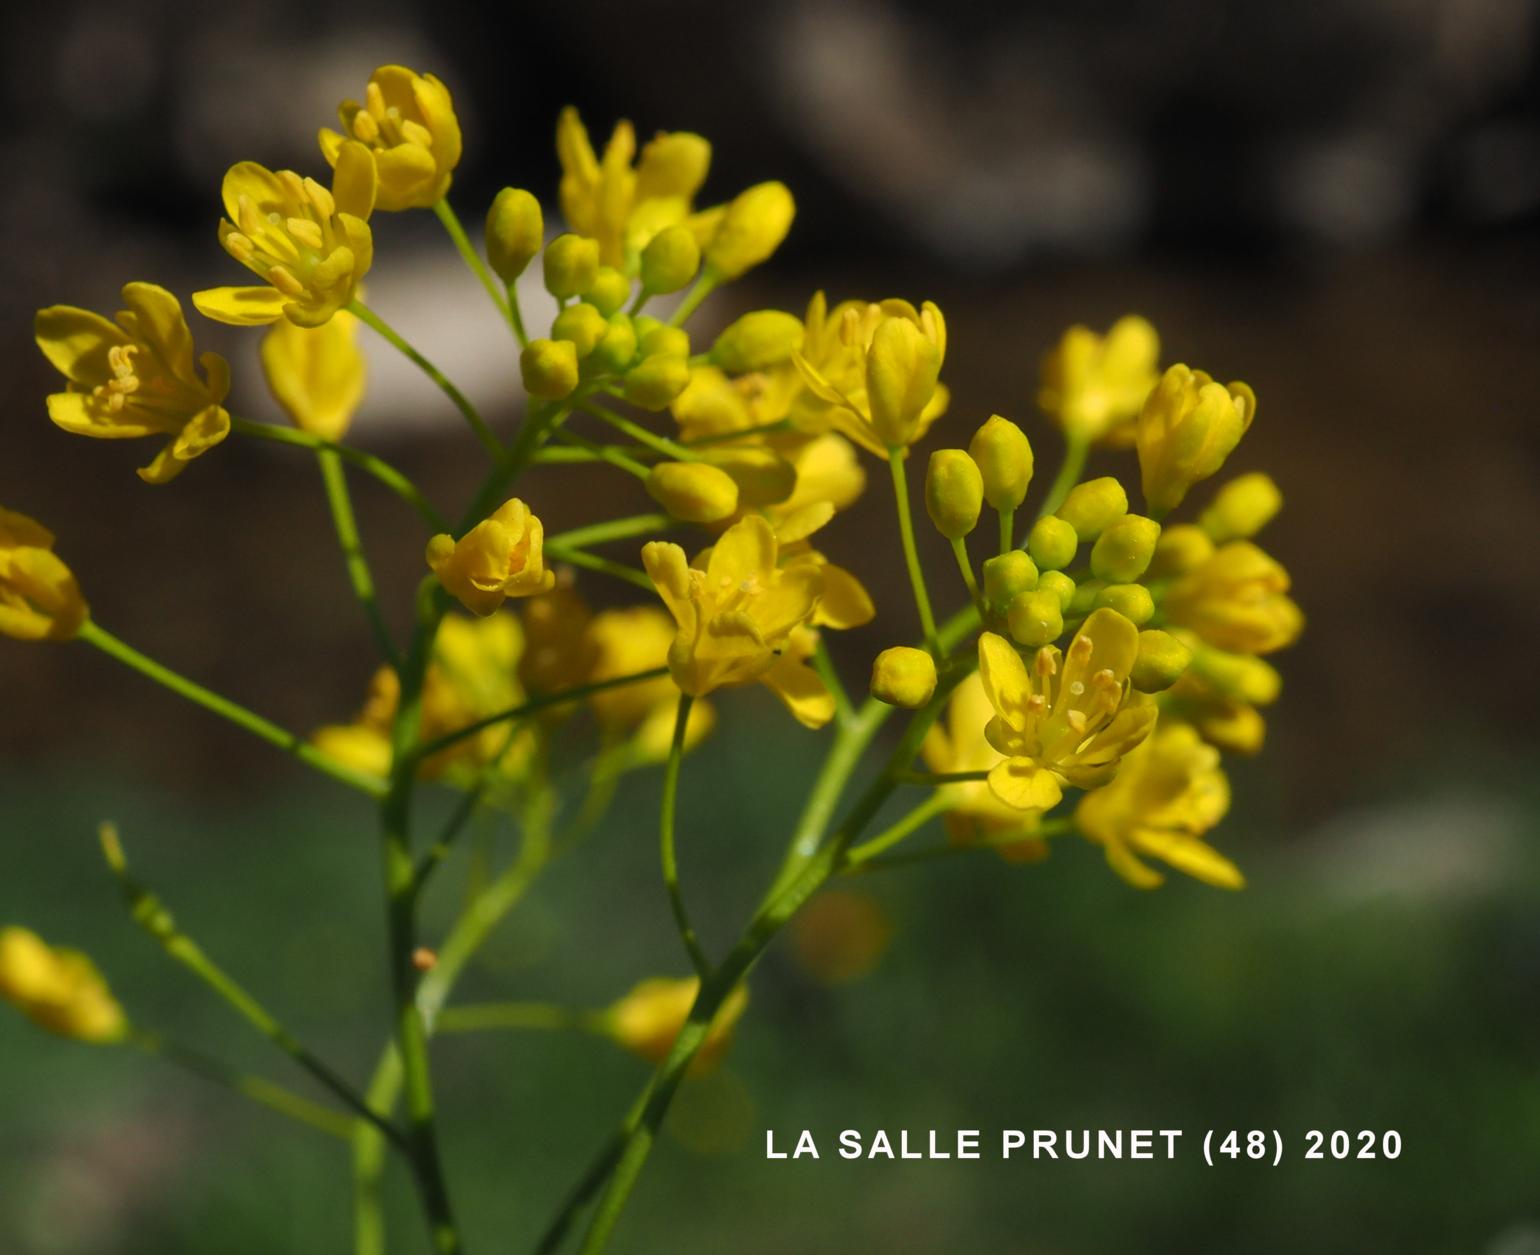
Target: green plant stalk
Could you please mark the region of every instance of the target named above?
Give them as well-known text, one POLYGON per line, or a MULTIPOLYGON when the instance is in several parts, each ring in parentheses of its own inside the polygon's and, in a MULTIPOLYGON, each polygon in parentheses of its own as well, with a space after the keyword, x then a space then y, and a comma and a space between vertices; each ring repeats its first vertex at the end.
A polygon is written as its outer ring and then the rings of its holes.
POLYGON ((952 803, 939 791, 917 806, 879 835, 849 849, 841 869, 847 871, 869 861, 901 841, 937 815, 945 812, 952 803))
POLYGON ((701 456, 698 452, 660 435, 655 434, 643 426, 603 405, 591 400, 584 403, 581 408, 590 415, 601 420, 619 432, 663 455, 680 461, 696 461, 701 456))
POLYGON ((612 446, 602 445, 578 433, 564 428, 557 434, 557 438, 563 442, 586 451, 596 459, 644 480, 650 476, 650 468, 612 446))
POLYGON ((915 785, 929 787, 954 783, 973 782, 981 782, 988 779, 990 772, 986 770, 971 770, 946 772, 906 771, 898 772, 895 777, 896 783, 902 785, 915 785))
POLYGON ((704 981, 711 969, 687 910, 679 883, 675 843, 675 824, 678 786, 689 714, 694 699, 689 694, 681 693, 678 704, 672 741, 665 769, 660 809, 660 858, 662 872, 677 930, 694 967, 704 981))
POLYGON ((1053 513, 1058 508, 1078 481, 1086 463, 1089 451, 1089 443, 1084 438, 1067 437, 1065 457, 1035 518, 1040 519, 1053 513))
POLYGON ((768 423, 696 437, 682 442, 686 447, 694 449, 739 440, 758 435, 773 434, 793 430, 789 420, 781 419, 768 423))
POLYGON ((319 772, 376 798, 383 796, 386 784, 376 777, 349 767, 321 752, 302 738, 226 698, 180 675, 128 645, 91 619, 79 629, 76 639, 90 645, 156 683, 265 741, 319 772))
POLYGON ((567 562, 572 565, 617 579, 649 593, 655 593, 655 587, 645 572, 574 546, 563 544, 554 544, 548 541, 543 548, 547 557, 567 562))
POLYGON ((1014 546, 1014 525, 1015 509, 1000 510, 998 515, 999 527, 999 551, 1001 555, 1008 553, 1014 546))
POLYGON ((934 655, 940 656, 936 625, 917 552, 911 513, 903 449, 890 449, 888 459, 891 471, 901 539, 908 573, 927 649, 934 655))
POLYGON ((318 448, 316 457, 321 471, 326 498, 353 592, 364 611, 382 658, 394 669, 399 670, 401 660, 379 608, 370 566, 362 545, 342 463, 334 450, 318 448))
POLYGON ((571 413, 571 405, 583 394, 580 388, 563 406, 538 403, 530 406, 514 438, 480 488, 454 533, 457 537, 462 536, 491 512, 525 468, 553 431, 557 430, 571 413))
POLYGON ((1073 830, 1073 821, 1068 818, 1044 821, 1036 831, 1013 834, 1007 837, 993 837, 964 844, 949 844, 890 855, 875 850, 857 862, 855 856, 858 850, 853 850, 842 870, 849 874, 862 874, 901 868, 983 851, 989 851, 1017 844, 1021 841, 1058 836, 1073 830))
POLYGON ((690 290, 673 313, 669 321, 672 326, 681 326, 690 318, 699 306, 720 284, 720 279, 708 270, 703 270, 690 290))
POLYGON ((847 723, 853 716, 853 707, 848 693, 834 665, 822 633, 820 633, 811 660, 814 668, 834 700, 837 720, 839 724, 847 723))
POLYGON ((436 1032, 443 1034, 530 1030, 543 1031, 581 1030, 607 1036, 607 1019, 604 1012, 580 1010, 549 1003, 517 1002, 496 1003, 464 1004, 446 1008, 440 1012, 435 1026, 436 1032))
POLYGON ((959 538, 951 540, 951 547, 960 573, 969 595, 970 600, 982 617, 983 611, 983 603, 966 548, 964 539, 959 538))
POLYGON ((449 235, 467 266, 477 277, 492 301, 509 325, 515 336, 519 336, 519 328, 513 318, 505 296, 499 289, 499 285, 477 253, 446 196, 434 203, 433 210, 449 235))
POLYGON ((680 524, 668 515, 661 513, 649 513, 617 519, 602 523, 580 527, 547 536, 545 542, 548 547, 554 544, 587 548, 612 541, 652 535, 677 528, 680 524))
POLYGON ((503 285, 507 301, 508 316, 516 337, 521 347, 528 347, 529 340, 524 323, 517 290, 516 280, 510 280, 503 285))

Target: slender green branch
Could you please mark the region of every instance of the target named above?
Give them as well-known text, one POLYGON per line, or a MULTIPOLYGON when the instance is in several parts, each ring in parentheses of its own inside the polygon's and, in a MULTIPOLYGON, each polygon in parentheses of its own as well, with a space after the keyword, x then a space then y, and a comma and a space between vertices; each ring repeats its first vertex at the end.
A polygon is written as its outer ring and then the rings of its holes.
POLYGON ((903 785, 916 785, 930 787, 954 783, 986 781, 991 773, 986 770, 957 771, 949 772, 905 771, 896 772, 894 777, 895 783, 903 785))
POLYGON ((978 852, 996 850, 1016 845, 1024 841, 1049 838, 1073 830, 1073 821, 1066 818, 1044 822, 1036 830, 1013 833, 1007 836, 995 836, 962 844, 948 844, 892 855, 883 855, 877 850, 858 860, 854 857, 865 845, 852 851, 844 870, 851 874, 862 874, 911 866, 978 852))
POLYGON ((561 406, 548 403, 537 403, 530 406, 513 440, 485 480, 461 520, 455 534, 459 536, 470 530, 493 510, 552 432, 556 431, 571 413, 571 405, 581 398, 583 392, 581 388, 561 406))
POLYGON ((951 802, 944 794, 939 792, 914 808, 902 818, 880 834, 849 849, 844 861, 844 870, 848 870, 867 862, 899 842, 937 815, 947 810, 951 802))
POLYGON ((794 430, 789 419, 782 419, 777 421, 697 437, 680 442, 685 446, 694 449, 724 443, 732 442, 763 435, 775 434, 794 430))
POLYGON ((584 412, 604 422, 622 434, 666 457, 684 461, 698 460, 700 454, 694 450, 653 432, 640 424, 611 409, 592 400, 587 400, 581 407, 584 412))
POLYGON ((690 318, 699 306, 716 288, 721 282, 719 278, 708 270, 703 270, 689 292, 674 311, 669 321, 671 326, 681 326, 690 318))
POLYGON ((650 474, 650 468, 612 446, 602 445, 576 432, 564 428, 556 434, 558 440, 586 451, 595 458, 641 479, 647 479, 650 474))
POLYGON ((833 663, 824 636, 820 634, 811 659, 814 668, 834 700, 837 720, 842 724, 846 723, 854 716, 851 699, 833 663))
POLYGON ((567 562, 575 566, 615 578, 650 593, 655 592, 655 587, 649 577, 643 571, 586 551, 575 546, 546 542, 544 550, 547 557, 567 562))
POLYGON ((937 639, 936 625, 917 552, 911 514, 905 466, 905 449, 889 450, 889 458, 901 537, 906 564, 927 648, 939 657, 940 649, 937 639))
POLYGON ((393 669, 399 669, 400 657, 379 608, 370 567, 362 546, 342 463, 334 450, 318 449, 317 456, 328 504, 353 591, 364 611, 382 656, 393 669))
POLYGON ((433 204, 433 210, 446 230, 469 269, 476 275, 492 301, 517 336, 519 329, 512 316, 506 298, 492 275, 473 246, 446 196, 433 204))
POLYGON ((572 529, 546 536, 545 546, 558 545, 587 548, 611 541, 653 535, 677 528, 680 524, 670 516, 659 512, 626 517, 572 529))
POLYGON ((498 1030, 580 1030, 603 1034, 607 1028, 607 1017, 603 1011, 585 1011, 547 1003, 504 1002, 500 1003, 470 1004, 447 1007, 439 1013, 435 1026, 437 1033, 465 1033, 498 1030))
POLYGON ((998 515, 999 529, 999 553, 1003 555, 1011 551, 1015 544, 1014 539, 1014 522, 1015 512, 1014 508, 1000 511, 998 515))
POLYGON ((471 787, 464 792, 434 841, 418 860, 414 874, 415 892, 420 895, 433 872, 447 857, 456 841, 484 797, 512 747, 521 725, 518 721, 511 721, 501 745, 495 754, 481 766, 471 787))
POLYGON ((505 283, 504 290, 506 296, 508 315, 516 337, 521 347, 527 347, 529 340, 525 327, 521 309, 516 280, 505 283))
POLYGON ((1084 469, 1089 451, 1089 444, 1084 438, 1066 437, 1065 457, 1035 518, 1041 519, 1057 510, 1079 479, 1084 469))
POLYGON ((693 700, 689 694, 680 693, 673 736, 665 771, 660 812, 660 854, 662 871, 676 925, 683 943, 698 974, 705 980, 711 969, 687 910, 679 883, 675 846, 675 820, 678 783, 689 714, 693 700))
POLYGON ((958 538, 951 541, 951 547, 961 576, 969 594, 970 600, 982 617, 983 603, 963 538, 958 538))

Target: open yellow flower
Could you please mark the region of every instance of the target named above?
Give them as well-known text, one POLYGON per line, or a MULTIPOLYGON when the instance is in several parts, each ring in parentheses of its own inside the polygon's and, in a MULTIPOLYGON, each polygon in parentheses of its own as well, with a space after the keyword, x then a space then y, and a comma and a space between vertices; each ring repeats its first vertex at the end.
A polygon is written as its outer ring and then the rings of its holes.
POLYGON ((20 640, 67 640, 75 635, 88 616, 89 610, 71 570, 53 553, 54 535, 28 516, 0 507, 0 633, 20 640))
POLYGON ((163 436, 169 439, 153 461, 137 472, 147 483, 169 483, 191 460, 221 442, 230 433, 230 416, 222 404, 229 390, 230 372, 224 357, 206 352, 195 361, 192 337, 177 297, 157 285, 134 281, 121 290, 126 308, 113 321, 78 307, 56 305, 37 311, 34 336, 42 352, 67 380, 67 390, 47 397, 48 414, 55 424, 73 434, 109 439, 163 436))
MULTIPOLYGON (((591 683, 616 678, 666 665, 676 626, 661 608, 651 605, 603 611, 595 615, 586 627, 595 650, 595 661, 588 678, 591 683)), ((601 726, 618 731, 629 731, 641 725, 660 706, 673 713, 678 691, 666 675, 656 679, 625 685, 595 693, 588 700, 601 726)))
POLYGON ((123 1011, 89 957, 76 951, 51 947, 34 933, 18 926, 0 930, 0 998, 10 1002, 37 1025, 60 1036, 102 1044, 121 1039, 129 1028, 123 1011))
POLYGON ((1088 617, 1062 656, 1056 646, 1044 646, 1036 652, 1031 673, 1009 640, 986 631, 979 638, 980 677, 995 713, 986 728, 987 741, 1007 758, 991 771, 988 784, 1002 801, 1022 809, 1044 811, 1056 805, 1062 796, 1061 784, 1092 789, 1112 778, 1122 757, 1148 735, 1156 717, 1154 704, 1130 699, 1129 674, 1138 652, 1138 629, 1118 612, 1102 607, 1088 617))
POLYGON ((1072 438, 1123 445, 1133 442, 1133 422, 1158 379, 1159 338, 1153 326, 1141 316, 1129 315, 1118 320, 1104 335, 1079 324, 1068 329, 1042 362, 1038 404, 1072 438))
POLYGON ((222 196, 227 218, 220 222, 219 240, 228 253, 265 281, 263 286, 214 288, 194 293, 193 304, 208 318, 234 325, 264 325, 285 317, 302 327, 319 327, 353 300, 358 284, 372 265, 372 235, 367 219, 374 206, 377 184, 374 157, 363 144, 348 140, 337 152, 331 190, 290 170, 274 172, 252 161, 233 165, 223 179, 222 196))
POLYGON ((520 499, 511 499, 457 541, 447 533, 436 534, 428 543, 425 559, 444 587, 474 614, 485 616, 494 613, 508 597, 528 597, 552 589, 556 576, 544 566, 542 523, 520 499))
POLYGON ((302 327, 286 319, 275 322, 261 340, 260 357, 267 384, 276 399, 298 428, 328 440, 339 441, 345 436, 364 395, 366 383, 366 359, 357 342, 358 319, 346 311, 340 311, 324 324, 315 328, 302 327))
POLYGON ((1291 583, 1285 568, 1250 541, 1236 541, 1221 546, 1207 560, 1178 579, 1166 592, 1161 606, 1171 623, 1189 629, 1211 646, 1244 654, 1265 654, 1282 648, 1295 641, 1303 627, 1303 612, 1287 594, 1291 583))
MULTIPOLYGON (((660 1063, 666 1056, 679 1032, 685 1024, 699 988, 699 979, 650 978, 641 982, 609 1008, 604 1017, 607 1030, 616 1042, 652 1064, 660 1063)), ((748 995, 746 987, 740 984, 724 1001, 709 1027, 706 1039, 691 1065, 692 1072, 706 1071, 717 1065, 730 1044, 733 1032, 747 1005, 748 995)))
POLYGON ((1208 374, 1177 363, 1167 369, 1147 398, 1137 419, 1136 440, 1144 494, 1149 510, 1163 513, 1181 504, 1189 488, 1217 472, 1254 420, 1258 403, 1251 388, 1242 382, 1220 385, 1208 374))
POLYGON ((337 167, 344 147, 351 140, 362 144, 372 156, 378 179, 377 207, 388 212, 431 206, 446 195, 462 151, 461 133, 449 91, 433 74, 422 75, 397 64, 377 68, 369 78, 363 104, 348 99, 339 106, 342 134, 325 127, 319 133, 320 149, 328 163, 337 167))
POLYGON ((1206 883, 1223 888, 1244 888, 1244 878, 1237 867, 1200 838, 1226 814, 1230 798, 1228 782, 1219 765, 1219 751, 1203 742, 1189 725, 1162 721, 1155 734, 1128 755, 1113 781, 1085 795, 1076 808, 1074 821, 1087 838, 1103 846, 1110 866, 1131 885, 1152 889, 1164 879, 1139 856, 1153 857, 1206 883))

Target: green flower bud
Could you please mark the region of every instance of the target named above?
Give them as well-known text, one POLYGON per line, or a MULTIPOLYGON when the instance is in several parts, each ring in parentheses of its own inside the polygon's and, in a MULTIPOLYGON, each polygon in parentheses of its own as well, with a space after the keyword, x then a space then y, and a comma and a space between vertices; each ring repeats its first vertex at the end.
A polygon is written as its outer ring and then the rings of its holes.
POLYGON ((1134 688, 1146 693, 1160 692, 1170 687, 1186 670, 1193 658, 1193 651, 1181 641, 1169 633, 1158 629, 1149 629, 1139 632, 1137 654, 1130 676, 1134 688))
POLYGON ((1205 562, 1215 551, 1215 544, 1203 529, 1193 524, 1178 524, 1164 528, 1156 546, 1154 557, 1146 573, 1149 579, 1165 579, 1184 574, 1205 562))
POLYGON ((743 315, 727 327, 717 339, 711 351, 712 362, 732 375, 765 369, 783 363, 802 347, 804 338, 803 324, 795 315, 778 310, 759 310, 743 315))
POLYGON ((1034 455, 1027 437, 1016 424, 998 415, 993 415, 978 429, 969 445, 969 453, 978 465, 983 476, 985 498, 993 509, 1003 512, 1016 509, 1025 498, 1034 473, 1034 455))
POLYGON ((1038 588, 1052 591, 1058 596, 1062 610, 1067 612, 1070 608, 1077 590, 1075 581, 1061 571, 1048 571, 1042 573, 1038 582, 1038 588))
POLYGON ((964 450, 945 449, 932 452, 928 463, 925 484, 925 501, 928 514, 938 531, 949 540, 962 539, 975 528, 982 508, 983 482, 979 467, 964 450))
POLYGON ((1262 659, 1252 655, 1237 654, 1209 647, 1198 647, 1193 651, 1192 670, 1225 696, 1253 705, 1268 705, 1277 700, 1283 680, 1277 670, 1262 659))
POLYGON ((1058 595, 1051 589, 1038 588, 1018 595, 1010 604, 1007 614, 1010 635, 1017 643, 1027 647, 1037 647, 1051 643, 1064 632, 1063 610, 1058 595))
POLYGON ((552 323, 551 334, 553 339, 571 341, 579 358, 585 358, 592 352, 608 329, 609 323, 596 307, 586 302, 579 302, 561 311, 552 323))
POLYGON ((606 329, 594 351, 594 364, 603 370, 615 373, 622 373, 634 362, 637 352, 637 336, 630 320, 624 313, 616 313, 609 319, 606 329))
POLYGON ((527 267, 530 261, 539 253, 544 235, 543 215, 538 199, 526 190, 508 187, 499 192, 487 213, 485 229, 486 250, 492 271, 506 283, 512 283, 527 267))
POLYGON ((666 354, 652 354, 630 369, 623 378, 624 395, 627 400, 642 409, 658 411, 667 407, 689 383, 690 369, 685 358, 666 354))
POLYGON ((1239 476, 1222 487, 1211 504, 1200 516, 1200 525, 1218 545, 1235 539, 1250 539, 1276 515, 1282 506, 1282 495, 1274 481, 1267 474, 1258 472, 1239 476))
POLYGON ((789 190, 780 182, 765 182, 746 189, 725 207, 720 222, 704 250, 704 263, 707 269, 721 280, 733 280, 769 258, 784 239, 795 215, 795 203, 789 190))
POLYGON ((871 695, 883 703, 907 709, 916 709, 926 704, 933 696, 937 683, 937 674, 934 660, 928 652, 917 648, 900 646, 883 650, 874 661, 870 684, 871 695))
POLYGON ((544 282, 548 291, 560 301, 585 294, 596 280, 599 266, 599 246, 597 241, 570 233, 557 236, 546 248, 544 259, 544 282))
POLYGON ((1104 581, 1092 578, 1079 582, 1072 595, 1068 611, 1071 618, 1084 618, 1096 606, 1098 597, 1106 586, 1104 581))
POLYGON ((648 493, 673 517, 686 522, 699 523, 715 522, 729 517, 738 510, 738 487, 731 477, 718 468, 701 463, 663 462, 653 467, 645 483, 648 493))
POLYGON ((1028 554, 1020 550, 1012 550, 983 562, 983 591, 986 604, 992 612, 1003 615, 1018 594, 1036 589, 1039 585, 1039 570, 1028 554))
POLYGON ((675 292, 691 282, 699 270, 701 258, 700 248, 693 231, 682 223, 664 228, 655 235, 642 251, 640 263, 640 275, 643 286, 649 293, 664 294, 675 292))
POLYGON ((1097 539, 1091 552, 1091 569, 1097 577, 1116 583, 1127 583, 1137 580, 1150 565, 1161 530, 1160 525, 1153 520, 1139 515, 1127 514, 1109 524, 1097 539))
POLYGON ((690 342, 688 333, 685 329, 672 326, 648 315, 642 315, 634 319, 639 348, 644 356, 663 355, 685 357, 690 357, 690 342))
POLYGON ((535 339, 530 342, 520 355, 520 370, 525 389, 530 396, 545 400, 556 400, 565 397, 577 386, 579 375, 577 353, 573 342, 565 340, 535 339))
POLYGON ((1032 558, 1042 570, 1055 570, 1063 568, 1073 562, 1079 542, 1075 529, 1062 519, 1052 516, 1046 516, 1035 523, 1029 535, 1027 549, 1032 558))
POLYGON ((592 284, 586 294, 586 299, 592 304, 608 319, 622 309, 631 295, 632 287, 630 279, 619 270, 608 266, 601 266, 592 284))
POLYGON ((1120 482, 1112 477, 1103 477, 1082 483, 1073 488, 1057 512, 1057 516, 1070 524, 1081 541, 1094 540, 1107 525, 1128 512, 1127 494, 1120 482))
POLYGON ((778 504, 787 500, 796 488, 797 474, 795 467, 780 455, 766 448, 736 447, 703 451, 703 460, 726 472, 738 486, 740 503, 750 508, 778 504))
POLYGON ((1133 583, 1106 584, 1097 594, 1093 603, 1096 608, 1106 607, 1116 611, 1137 625, 1143 625, 1153 617, 1155 608, 1152 596, 1144 585, 1133 583))

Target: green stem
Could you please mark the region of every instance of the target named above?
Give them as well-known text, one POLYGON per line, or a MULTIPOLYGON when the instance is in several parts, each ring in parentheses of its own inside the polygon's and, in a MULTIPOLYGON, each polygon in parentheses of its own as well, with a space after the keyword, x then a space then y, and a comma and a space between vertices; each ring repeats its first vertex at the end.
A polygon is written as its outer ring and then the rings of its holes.
POLYGON ((484 448, 496 458, 504 453, 503 447, 472 404, 448 378, 431 362, 414 348, 370 308, 355 298, 347 308, 362 320, 417 366, 450 400, 461 413, 484 448))
POLYGON ((951 802, 940 792, 914 808, 901 819, 880 834, 850 849, 845 858, 844 869, 849 870, 869 861, 902 840, 935 816, 947 810, 951 802))
POLYGON ((891 471, 901 538, 907 568, 927 648, 938 657, 940 652, 934 618, 917 552, 911 514, 903 449, 891 449, 888 458, 891 471))
POLYGON ((955 783, 986 781, 991 773, 987 770, 940 772, 907 771, 896 772, 895 783, 903 785, 936 786, 955 783))
POLYGON ((820 633, 811 660, 814 668, 834 700, 837 720, 841 725, 847 722, 854 716, 851 699, 834 665, 822 633, 820 633))
POLYGON ((604 1034, 607 1022, 603 1012, 583 1011, 548 1003, 505 1003, 468 1004, 445 1008, 439 1015, 435 1027, 438 1033, 463 1033, 496 1030, 581 1030, 604 1034))
POLYGON ((655 587, 649 577, 643 571, 569 545, 547 543, 543 546, 547 558, 560 560, 581 568, 607 575, 630 584, 649 593, 655 592, 655 587))
POLYGON ((1014 525, 1015 509, 1000 510, 998 515, 999 527, 999 553, 1003 555, 1011 551, 1015 544, 1014 539, 1014 525))
POLYGON ((385 784, 376 777, 356 770, 326 755, 300 737, 226 698, 180 675, 129 646, 91 619, 78 632, 77 639, 92 646, 156 683, 247 731, 318 771, 373 797, 383 796, 385 784))
POLYGON ((972 603, 982 617, 983 609, 982 600, 963 538, 958 538, 951 541, 951 547, 961 575, 972 603))
POLYGON ((675 845, 675 820, 678 784, 690 709, 694 699, 689 694, 681 693, 677 709, 674 732, 665 770, 660 811, 660 853, 662 872, 676 926, 697 973, 705 980, 711 969, 688 913, 679 884, 675 845))
POLYGON ((652 513, 627 517, 568 530, 547 536, 545 542, 546 546, 559 545, 587 548, 611 541, 652 535, 679 527, 678 522, 666 514, 652 513))
POLYGON ((510 724, 501 745, 495 754, 480 767, 475 782, 462 796, 433 843, 418 860, 414 874, 415 892, 420 896, 433 872, 445 859, 486 793, 512 747, 521 725, 516 720, 510 724))
POLYGON ((681 326, 695 311, 699 306, 719 285, 720 279, 711 272, 703 269, 692 288, 673 313, 669 321, 672 326, 681 326))
POLYGON ((1065 456, 1044 500, 1035 517, 1040 519, 1053 513, 1060 506, 1083 472, 1089 452, 1089 443, 1083 438, 1067 437, 1065 456))
POLYGON ((630 419, 590 399, 581 408, 590 415, 601 420, 619 432, 665 456, 682 461, 695 461, 700 456, 697 452, 665 437, 656 434, 630 419))
POLYGON ((650 468, 611 446, 602 445, 576 432, 563 428, 556 437, 563 442, 586 451, 597 459, 644 480, 650 476, 650 468))
POLYGON ((431 207, 454 243, 462 258, 479 280, 494 304, 517 336, 519 329, 512 316, 507 302, 496 281, 474 248, 448 199, 444 196, 431 207))
POLYGON ((741 440, 757 436, 785 432, 793 429, 789 420, 781 419, 773 422, 697 437, 680 443, 692 449, 741 440))
POLYGON ((400 658, 379 608, 370 567, 362 545, 342 463, 334 450, 318 449, 317 456, 328 504, 353 591, 364 611, 382 656, 393 669, 399 669, 400 658))
POLYGON ((1007 837, 994 837, 962 844, 951 844, 879 857, 880 851, 875 850, 859 861, 854 857, 865 845, 852 851, 844 870, 852 874, 861 874, 905 867, 982 851, 993 850, 1018 844, 1023 841, 1052 837, 1073 830, 1073 821, 1068 818, 1044 822, 1037 830, 1012 834, 1007 837))
POLYGON ((528 347, 529 340, 522 315, 517 288, 516 281, 509 281, 504 286, 504 291, 506 296, 508 316, 516 337, 521 347, 528 347))
POLYGON ((460 521, 455 534, 460 537, 482 520, 499 504, 499 500, 511 487, 550 434, 559 428, 571 412, 571 405, 580 395, 581 389, 565 405, 535 404, 528 410, 514 439, 479 489, 472 503, 460 521))

